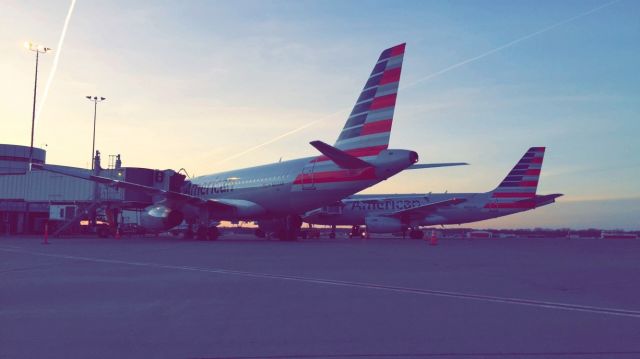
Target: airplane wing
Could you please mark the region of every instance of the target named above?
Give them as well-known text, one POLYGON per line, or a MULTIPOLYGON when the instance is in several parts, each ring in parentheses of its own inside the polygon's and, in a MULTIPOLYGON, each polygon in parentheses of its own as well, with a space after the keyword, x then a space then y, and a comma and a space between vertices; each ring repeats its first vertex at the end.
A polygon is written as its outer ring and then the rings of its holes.
POLYGON ((430 203, 424 205, 411 208, 388 213, 384 216, 400 216, 415 215, 443 207, 460 204, 466 201, 466 199, 460 198, 453 198, 449 199, 430 203))
POLYGON ((213 210, 226 211, 235 210, 242 213, 249 211, 255 211, 261 209, 260 206, 252 202, 244 200, 224 199, 204 199, 184 193, 172 191, 168 191, 153 187, 125 181, 117 180, 106 177, 99 176, 81 173, 76 171, 67 171, 54 166, 33 163, 31 167, 47 171, 99 183, 116 189, 123 188, 141 192, 151 195, 158 196, 162 196, 166 198, 198 206, 205 206, 213 210))
POLYGON ((469 163, 463 162, 457 162, 453 163, 434 163, 418 164, 414 164, 407 168, 407 170, 417 169, 434 168, 439 167, 460 166, 465 165, 469 165, 469 163))

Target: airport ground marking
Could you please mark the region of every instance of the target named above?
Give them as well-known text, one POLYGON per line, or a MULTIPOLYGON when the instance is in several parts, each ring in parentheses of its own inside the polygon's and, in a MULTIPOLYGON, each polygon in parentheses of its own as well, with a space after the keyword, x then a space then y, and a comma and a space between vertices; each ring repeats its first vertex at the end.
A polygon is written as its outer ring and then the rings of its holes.
POLYGON ((345 287, 371 289, 391 292, 433 296, 498 303, 520 305, 533 307, 619 316, 631 318, 640 318, 640 311, 634 310, 601 307, 546 301, 507 297, 494 296, 460 292, 446 291, 404 287, 371 283, 328 279, 253 272, 241 271, 228 269, 184 266, 101 258, 47 253, 10 248, 0 246, 0 251, 19 253, 56 258, 97 263, 114 264, 143 267, 220 274, 241 276, 245 277, 275 279, 315 284, 345 287))
POLYGON ((189 359, 299 359, 328 358, 429 358, 433 357, 438 358, 448 357, 463 358, 469 358, 478 357, 486 359, 500 357, 516 358, 529 357, 551 357, 555 358, 560 357, 573 357, 577 356, 582 357, 600 356, 625 355, 639 355, 640 351, 605 351, 583 352, 577 351, 575 352, 451 352, 417 353, 374 353, 352 354, 302 354, 247 356, 232 356, 198 357, 189 359))

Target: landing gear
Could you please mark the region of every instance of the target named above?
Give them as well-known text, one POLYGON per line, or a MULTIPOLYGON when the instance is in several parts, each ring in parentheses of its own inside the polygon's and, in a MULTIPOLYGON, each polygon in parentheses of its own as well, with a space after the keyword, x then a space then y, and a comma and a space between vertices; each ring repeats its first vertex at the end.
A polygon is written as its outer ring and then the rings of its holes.
POLYGON ((203 226, 199 226, 196 232, 196 238, 199 240, 207 240, 208 234, 207 228, 203 226))
POLYGON ((297 238, 302 224, 302 220, 300 216, 294 215, 288 215, 283 221, 283 225, 281 229, 277 231, 277 236, 280 240, 287 241, 295 241, 297 238))
POLYGON ((220 234, 218 228, 214 226, 207 228, 207 236, 209 240, 217 240, 220 234))
POLYGON ((421 239, 424 237, 424 233, 422 230, 418 229, 411 229, 409 233, 410 238, 415 239, 421 239))
POLYGON ((289 216, 258 221, 259 228, 255 232, 256 236, 263 237, 272 238, 272 236, 282 241, 293 241, 297 239, 302 225, 302 220, 300 216, 296 215, 289 215, 289 216))
POLYGON ((109 228, 105 226, 99 226, 97 230, 97 233, 100 238, 107 238, 110 234, 109 228))
POLYGON ((199 240, 216 240, 219 238, 220 234, 219 230, 217 227, 213 226, 206 228, 208 227, 201 226, 196 232, 196 238, 199 240))
POLYGON ((336 238, 336 226, 334 225, 331 226, 331 231, 329 235, 329 238, 334 239, 336 238))
POLYGON ((350 239, 351 238, 356 237, 365 238, 365 234, 366 234, 364 230, 362 230, 360 226, 354 225, 356 226, 352 226, 352 228, 349 234, 350 239))
POLYGON ((187 226, 187 227, 183 234, 183 238, 189 240, 194 238, 193 225, 192 223, 188 223, 187 226))

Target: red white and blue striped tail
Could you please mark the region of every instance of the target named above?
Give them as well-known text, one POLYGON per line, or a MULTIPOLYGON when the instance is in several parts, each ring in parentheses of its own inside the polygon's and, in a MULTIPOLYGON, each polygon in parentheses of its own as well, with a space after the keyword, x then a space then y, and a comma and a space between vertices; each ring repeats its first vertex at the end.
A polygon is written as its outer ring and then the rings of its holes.
POLYGON ((491 208, 535 208, 535 198, 545 151, 545 147, 531 147, 492 193, 492 200, 491 208))
POLYGON ((335 147, 357 157, 365 157, 374 156, 388 147, 402 66, 405 49, 404 43, 385 50, 381 53, 339 137, 334 146, 335 147))

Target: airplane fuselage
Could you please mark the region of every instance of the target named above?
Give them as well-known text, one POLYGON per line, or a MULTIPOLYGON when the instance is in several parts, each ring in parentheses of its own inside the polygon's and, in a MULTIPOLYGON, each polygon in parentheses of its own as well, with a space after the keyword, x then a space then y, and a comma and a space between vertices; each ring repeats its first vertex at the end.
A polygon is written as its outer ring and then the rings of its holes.
MULTIPOLYGON (((260 207, 260 213, 253 213, 251 219, 271 218, 293 213, 303 213, 312 209, 335 202, 353 193, 369 187, 392 176, 408 167, 417 161, 417 153, 406 150, 383 150, 377 156, 366 159, 373 166, 357 169, 336 169, 334 164, 317 156, 286 161, 265 165, 201 176, 192 179, 187 189, 188 194, 207 200, 233 199, 250 201, 260 207)), ((229 218, 229 213, 218 213, 214 212, 209 216, 213 219, 244 219, 242 218, 229 218)))
POLYGON ((512 208, 495 208, 492 204, 492 197, 490 192, 486 193, 456 193, 387 195, 383 196, 377 195, 356 195, 346 198, 338 203, 307 213, 304 219, 308 223, 330 225, 365 225, 367 217, 384 216, 390 213, 424 206, 433 203, 453 199, 461 199, 466 200, 458 205, 440 207, 423 211, 419 211, 403 219, 403 223, 411 227, 422 226, 470 223, 508 215, 528 210, 547 203, 542 203, 533 207, 529 205, 512 208))

